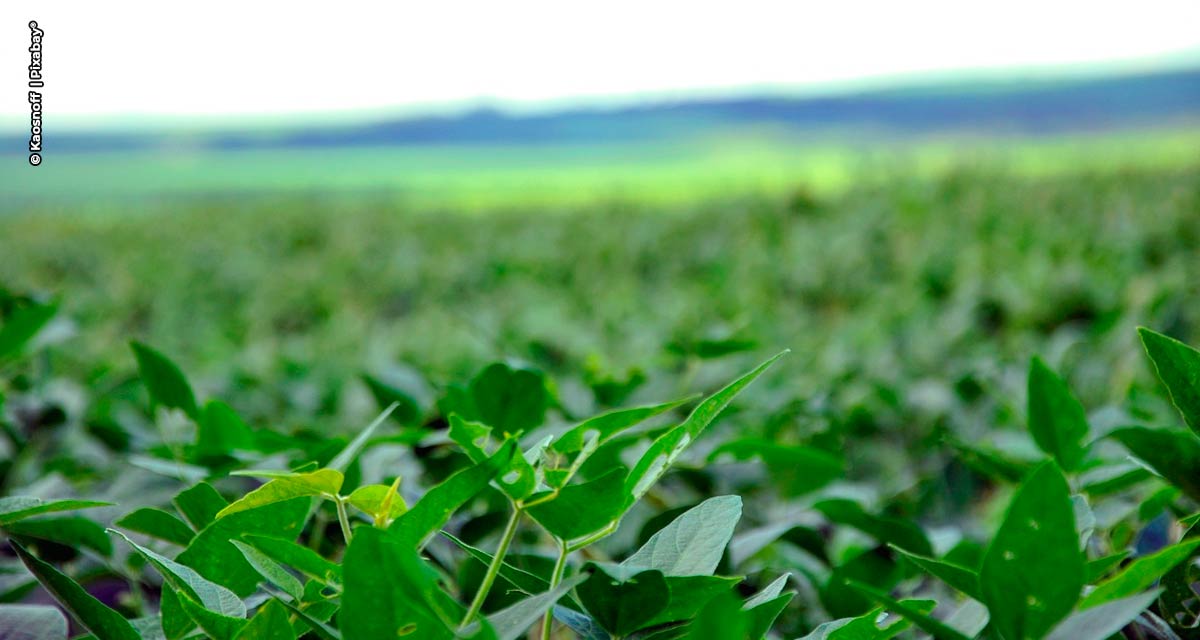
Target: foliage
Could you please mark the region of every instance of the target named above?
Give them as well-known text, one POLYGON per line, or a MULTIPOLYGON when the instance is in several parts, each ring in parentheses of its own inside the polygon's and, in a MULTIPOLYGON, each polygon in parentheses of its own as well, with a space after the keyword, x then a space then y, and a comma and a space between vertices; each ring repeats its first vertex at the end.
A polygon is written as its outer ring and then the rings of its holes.
MULTIPOLYGON (((886 273, 925 240, 880 238, 881 257, 854 255, 821 264, 830 282, 798 285, 773 264, 775 291, 827 298, 807 311, 839 314, 840 304, 874 307, 829 345, 824 334, 800 337, 792 355, 764 358, 759 345, 785 343, 755 320, 710 331, 684 330, 639 364, 623 361, 649 338, 638 334, 619 360, 583 364, 543 343, 462 372, 453 353, 419 371, 393 363, 328 384, 345 362, 318 374, 270 349, 266 358, 285 372, 277 388, 231 364, 222 376, 150 340, 112 353, 92 347, 72 352, 72 304, 6 294, 0 301, 0 420, 8 459, 0 468, 0 531, 9 559, 0 565, 0 636, 36 627, 39 640, 73 637, 190 639, 609 638, 656 640, 703 638, 1106 640, 1114 634, 1169 640, 1196 638, 1200 517, 1200 352, 1157 331, 1133 329, 1130 317, 1151 318, 1184 339, 1194 313, 1170 301, 1179 283, 1137 285, 1115 303, 1083 284, 1081 308, 1071 311, 962 292, 932 261, 903 272, 909 288, 884 284, 873 302, 849 272, 886 273), (878 307, 901 304, 918 280, 922 291, 905 310, 878 307)), ((824 217, 801 222, 757 213, 747 221, 754 243, 787 242, 770 260, 804 245, 792 226, 865 235, 824 217)), ((1138 249, 1178 267, 1182 213, 1138 249)), ((979 228, 1004 236, 1020 230, 977 210, 979 228)), ((722 294, 716 305, 762 301, 765 289, 722 294)), ((645 318, 675 299, 649 297, 638 303, 645 318)), ((711 230, 692 230, 686 241, 702 252, 711 230)), ((1064 230, 1044 243, 1066 252, 1064 230)), ((1029 274, 1051 273, 1046 264, 1030 264, 1029 274)), ((699 258, 676 269, 705 270, 699 258)), ((788 316, 777 304, 769 323, 788 316)), ((658 225, 712 223, 701 218, 658 225)))

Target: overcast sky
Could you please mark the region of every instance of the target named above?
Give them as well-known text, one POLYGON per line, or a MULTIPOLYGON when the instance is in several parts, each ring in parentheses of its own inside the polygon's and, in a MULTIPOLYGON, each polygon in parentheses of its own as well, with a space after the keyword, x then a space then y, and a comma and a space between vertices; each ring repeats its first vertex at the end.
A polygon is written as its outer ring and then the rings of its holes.
POLYGON ((376 7, 348 2, 276 5, 245 0, 238 2, 171 3, 157 2, 2 3, 0 18, 2 120, 8 126, 28 120, 25 79, 30 19, 45 29, 45 112, 48 123, 179 116, 196 117, 413 109, 485 99, 519 107, 565 101, 771 86, 801 86, 904 74, 1146 59, 1200 51, 1200 2, 1193 0, 1145 0, 1117 3, 1038 0, 906 0, 902 2, 655 2, 650 0, 454 2, 389 2, 376 7))

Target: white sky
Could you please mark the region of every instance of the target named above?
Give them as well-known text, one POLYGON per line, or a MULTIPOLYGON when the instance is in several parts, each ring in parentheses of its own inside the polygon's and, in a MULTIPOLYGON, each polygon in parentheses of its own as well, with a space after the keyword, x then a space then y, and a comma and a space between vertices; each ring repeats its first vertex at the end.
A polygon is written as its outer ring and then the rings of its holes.
POLYGON ((176 116, 298 113, 409 108, 482 99, 520 105, 545 101, 820 83, 934 71, 1069 64, 1159 57, 1200 50, 1200 3, 1196 0, 1141 0, 1134 2, 1023 0, 952 0, 764 2, 536 1, 352 3, 242 2, 3 2, 0 11, 0 121, 8 125, 29 120, 24 76, 31 18, 45 30, 46 123, 176 116))

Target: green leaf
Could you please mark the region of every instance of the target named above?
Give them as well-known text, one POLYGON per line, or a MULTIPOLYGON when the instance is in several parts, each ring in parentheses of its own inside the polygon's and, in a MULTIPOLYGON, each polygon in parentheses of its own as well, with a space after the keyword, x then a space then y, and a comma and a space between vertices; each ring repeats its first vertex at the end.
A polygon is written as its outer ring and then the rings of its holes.
POLYGON ((627 409, 611 411, 591 418, 566 431, 551 444, 550 451, 561 454, 570 454, 589 449, 594 450, 623 431, 693 400, 693 396, 670 402, 627 409))
MULTIPOLYGON (((621 469, 614 469, 590 481, 568 485, 559 490, 553 500, 529 507, 526 512, 552 534, 563 540, 571 540, 582 537, 602 529, 619 517, 625 507, 625 495, 623 491, 625 477, 621 469)), ((549 495, 551 491, 532 495, 528 502, 533 503, 549 495)))
MULTIPOLYGON (((703 605, 717 595, 731 591, 742 578, 705 575, 694 575, 690 576, 664 576, 669 595, 667 605, 650 620, 647 626, 654 626, 687 620, 695 617, 703 605)), ((628 572, 637 571, 638 567, 622 567, 621 570, 628 572)))
POLYGON ((740 601, 730 592, 724 592, 710 599, 700 610, 699 614, 688 626, 687 640, 724 640, 748 637, 750 630, 750 619, 742 610, 740 601))
POLYGON ((331 469, 320 469, 312 472, 291 474, 273 479, 222 509, 216 516, 218 520, 233 514, 300 497, 320 497, 331 498, 337 495, 345 479, 341 472, 331 469))
POLYGON ((168 408, 181 410, 195 421, 199 421, 200 415, 193 392, 186 378, 180 369, 163 354, 144 344, 134 341, 131 346, 138 364, 139 374, 154 403, 168 408))
POLYGON ((1056 463, 1048 462, 1036 468, 1015 493, 1004 520, 985 555, 980 574, 983 601, 990 611, 992 624, 1006 640, 1022 640, 1041 637, 1072 611, 1079 598, 1085 576, 1085 559, 1080 551, 1069 487, 1056 463))
POLYGON ((882 543, 887 543, 920 555, 929 555, 933 550, 922 529, 910 521, 894 517, 869 514, 856 502, 846 499, 831 499, 818 502, 812 506, 833 522, 853 527, 873 537, 882 543))
POLYGON ((230 515, 214 522, 202 530, 176 559, 180 563, 194 568, 204 577, 218 584, 224 585, 240 596, 245 597, 254 592, 261 579, 258 573, 246 560, 240 550, 229 542, 246 534, 253 534, 279 538, 294 538, 299 535, 302 526, 308 516, 311 500, 307 498, 298 498, 230 515))
POLYGON ((571 590, 589 577, 585 575, 577 575, 563 580, 556 588, 521 600, 514 604, 487 617, 489 623, 496 634, 497 640, 519 640, 529 628, 541 620, 545 613, 571 590))
POLYGON ((345 588, 342 598, 342 608, 338 618, 343 635, 354 640, 393 640, 399 636, 436 640, 455 637, 454 629, 461 613, 444 608, 444 600, 438 597, 437 575, 420 557, 412 545, 404 544, 385 530, 363 527, 354 537, 346 552, 344 563, 345 588))
POLYGON ((188 614, 181 602, 182 596, 168 583, 164 582, 161 589, 159 609, 160 613, 160 626, 165 636, 170 640, 180 640, 187 637, 196 628, 196 624, 192 617, 188 614))
POLYGON ((921 569, 950 586, 975 600, 983 600, 979 582, 979 576, 976 572, 952 563, 909 552, 893 545, 892 548, 921 569))
POLYGON ((746 600, 744 604, 744 609, 751 609, 774 599, 782 593, 783 589, 791 578, 791 574, 783 574, 777 578, 757 593, 746 600))
MULTIPOLYGON (((449 419, 449 437, 466 452, 470 460, 476 463, 484 462, 489 454, 492 428, 485 424, 466 420, 457 414, 450 414, 449 419)), ((512 456, 508 467, 501 470, 497 479, 497 483, 505 493, 515 500, 522 500, 530 496, 537 488, 538 480, 535 470, 522 454, 512 456)))
POLYGON ((603 567, 592 564, 592 575, 575 589, 577 596, 590 615, 609 633, 618 636, 625 636, 644 627, 668 605, 669 591, 664 575, 658 570, 637 571, 626 568, 603 567), (614 571, 615 576, 607 571, 614 571))
MULTIPOLYGON (((507 581, 523 593, 527 595, 532 595, 548 590, 549 583, 546 579, 502 561, 499 571, 500 577, 507 581)), ((489 566, 494 556, 468 544, 446 532, 442 532, 443 536, 465 551, 473 558, 485 566, 489 566)))
POLYGON ((296 543, 291 540, 257 535, 244 535, 243 540, 267 557, 275 561, 291 567, 311 578, 325 584, 341 584, 342 580, 341 566, 326 559, 311 549, 296 543))
POLYGON ((243 542, 236 540, 231 540, 232 544, 240 550, 247 561, 260 575, 270 583, 278 587, 298 601, 303 598, 303 586, 298 579, 288 572, 274 560, 257 549, 243 542))
POLYGON ((75 500, 59 500, 48 502, 35 498, 20 496, 0 497, 0 526, 5 526, 35 516, 51 513, 79 510, 113 505, 112 503, 95 501, 75 500))
POLYGON ((916 607, 912 601, 901 602, 892 598, 887 594, 872 587, 852 580, 849 584, 850 588, 883 605, 888 609, 908 620, 937 640, 971 640, 967 636, 916 607))
POLYGON ((344 448, 330 461, 326 468, 345 474, 351 464, 358 456, 366 446, 375 433, 386 421, 391 414, 399 407, 394 403, 385 409, 344 448))
POLYGON ((181 546, 187 546, 195 536, 194 532, 179 518, 165 511, 155 508, 145 507, 136 510, 117 520, 115 524, 129 530, 181 546))
POLYGON ((659 570, 666 576, 713 575, 739 521, 742 511, 742 499, 738 496, 718 496, 705 501, 682 514, 665 527, 657 532, 636 552, 621 563, 624 567, 659 570))
POLYGON ((0 361, 18 355, 26 345, 54 316, 57 312, 57 306, 36 304, 20 308, 11 314, 0 328, 0 361))
POLYGON ((322 640, 342 640, 342 636, 339 630, 334 628, 297 606, 282 600, 278 600, 282 605, 288 609, 298 618, 303 621, 316 636, 322 640))
POLYGON ((544 379, 539 373, 526 369, 514 369, 503 363, 494 363, 483 370, 471 381, 470 391, 479 419, 505 437, 537 427, 542 423, 549 401, 544 379))
POLYGON ((769 359, 700 403, 683 423, 665 433, 654 441, 629 474, 625 482, 626 509, 641 498, 658 480, 685 449, 698 438, 709 425, 734 399, 744 388, 748 386, 788 351, 784 351, 769 359))
POLYGON ((57 607, 42 605, 12 604, 1 604, 0 609, 0 638, 12 640, 66 640, 68 636, 68 623, 62 612, 57 607))
POLYGON ((99 640, 140 640, 140 637, 129 621, 91 595, 81 586, 49 564, 35 557, 16 541, 8 541, 27 568, 49 593, 64 607, 89 631, 99 640))
POLYGON ((351 505, 378 520, 392 520, 407 511, 407 506, 402 497, 399 496, 392 486, 379 484, 361 486, 351 493, 347 500, 351 505))
POLYGON ((1046 640, 1105 640, 1116 634, 1149 607, 1159 595, 1159 591, 1155 590, 1102 604, 1073 614, 1052 630, 1046 640))
MULTIPOLYGON (((1178 564, 1163 576, 1159 585, 1163 590, 1159 599, 1158 610, 1162 618, 1188 640, 1193 640, 1200 625, 1200 601, 1193 586, 1200 581, 1200 566, 1195 559, 1200 556, 1200 549, 1194 549, 1191 558, 1178 564)), ((1192 525, 1184 535, 1184 541, 1200 539, 1200 528, 1192 525)))
POLYGON ((1070 471, 1077 469, 1085 453, 1083 442, 1087 437, 1089 429, 1084 409, 1065 382, 1039 358, 1035 357, 1031 362, 1028 380, 1028 415, 1030 431, 1035 441, 1042 450, 1055 458, 1063 469, 1070 471))
POLYGON ((426 493, 414 506, 394 521, 389 530, 403 543, 423 548, 426 541, 447 522, 451 515, 487 486, 500 470, 508 466, 513 455, 518 455, 515 442, 509 441, 495 454, 486 461, 458 472, 426 493))
POLYGON ((218 400, 210 400, 204 407, 197 425, 196 446, 196 455, 201 458, 223 456, 238 450, 254 450, 256 446, 254 432, 229 405, 218 400))
POLYGON ((1093 584, 1106 576, 1122 562, 1126 558, 1130 555, 1130 551, 1123 551, 1118 553, 1108 555, 1104 557, 1089 561, 1087 565, 1087 573, 1086 584, 1093 584))
POLYGON ((52 517, 14 522, 4 527, 9 533, 56 542, 67 546, 89 548, 106 557, 111 556, 113 549, 111 541, 105 533, 104 527, 88 519, 81 517, 52 517))
POLYGON ((1138 427, 1128 427, 1113 431, 1108 436, 1117 440, 1136 457, 1142 460, 1161 476, 1194 500, 1200 500, 1200 442, 1195 435, 1182 431, 1171 431, 1138 427))
POLYGON ((211 640, 233 640, 245 627, 248 621, 243 618, 228 616, 213 611, 198 603, 185 593, 177 593, 182 608, 186 613, 205 633, 211 640))
POLYGON ((192 568, 160 555, 139 545, 120 532, 109 528, 109 532, 122 538, 154 567, 172 587, 203 607, 226 616, 245 618, 247 612, 245 605, 239 597, 227 588, 204 578, 192 568))
POLYGON ((236 640, 296 640, 296 635, 289 618, 288 610, 279 601, 272 599, 258 609, 254 616, 236 637, 236 640))
POLYGON ((1138 331, 1144 347, 1152 362, 1159 378, 1167 388, 1172 401, 1182 415, 1187 425, 1195 432, 1200 434, 1200 352, 1182 342, 1140 326, 1138 331))
POLYGON ((491 427, 480 422, 467 420, 455 412, 448 416, 449 429, 447 434, 453 442, 459 445, 467 455, 470 460, 477 463, 487 458, 491 439, 491 427))
POLYGON ((748 620, 750 631, 748 637, 756 639, 764 638, 772 627, 779 616, 796 595, 795 591, 789 591, 751 607, 744 607, 748 620))
POLYGON ((172 501, 175 506, 191 526, 197 531, 201 530, 210 525, 215 520, 217 514, 229 504, 211 485, 205 482, 200 482, 176 495, 172 501))
POLYGON ((1150 587, 1169 571, 1191 556, 1200 544, 1200 539, 1195 539, 1173 545, 1162 549, 1150 555, 1139 558, 1115 575, 1096 586, 1096 588, 1085 596, 1079 604, 1079 609, 1087 609, 1108 602, 1132 596, 1150 587))

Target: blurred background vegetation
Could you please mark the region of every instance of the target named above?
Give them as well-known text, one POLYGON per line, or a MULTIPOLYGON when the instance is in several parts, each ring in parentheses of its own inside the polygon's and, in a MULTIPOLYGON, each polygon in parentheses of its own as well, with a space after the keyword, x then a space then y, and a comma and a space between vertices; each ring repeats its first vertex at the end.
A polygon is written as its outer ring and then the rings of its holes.
POLYGON ((424 388, 467 376, 487 361, 510 357, 553 374, 569 415, 713 384, 762 354, 790 346, 796 353, 760 392, 767 414, 796 406, 774 430, 796 438, 797 423, 833 414, 868 431, 927 434, 961 411, 984 411, 986 425, 1010 421, 1014 407, 976 403, 981 398, 1019 398, 1029 356, 1040 352, 1065 371, 1088 407, 1122 404, 1145 376, 1132 327, 1144 323, 1194 343, 1200 336, 1200 150, 1200 70, 1177 68, 1149 73, 1085 74, 1027 80, 945 81, 808 96, 722 97, 520 114, 494 111, 245 129, 130 128, 62 133, 48 150, 43 168, 0 174, 0 278, 11 306, 23 294, 61 300, 66 315, 56 334, 71 346, 48 354, 44 365, 97 387, 119 389, 134 372, 125 344, 139 338, 173 355, 205 389, 229 398, 251 419, 340 428, 360 422, 375 409, 363 373, 424 388))

